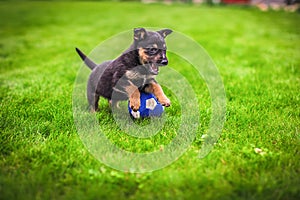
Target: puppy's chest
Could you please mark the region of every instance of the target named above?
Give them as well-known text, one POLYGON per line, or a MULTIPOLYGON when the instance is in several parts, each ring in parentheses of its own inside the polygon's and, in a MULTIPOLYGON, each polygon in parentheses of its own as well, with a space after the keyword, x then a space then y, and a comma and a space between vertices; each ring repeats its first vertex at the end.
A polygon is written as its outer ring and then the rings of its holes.
POLYGON ((148 83, 155 79, 155 75, 147 74, 143 74, 138 71, 127 71, 125 74, 126 78, 137 86, 140 87, 145 85, 146 84, 150 84, 148 83))

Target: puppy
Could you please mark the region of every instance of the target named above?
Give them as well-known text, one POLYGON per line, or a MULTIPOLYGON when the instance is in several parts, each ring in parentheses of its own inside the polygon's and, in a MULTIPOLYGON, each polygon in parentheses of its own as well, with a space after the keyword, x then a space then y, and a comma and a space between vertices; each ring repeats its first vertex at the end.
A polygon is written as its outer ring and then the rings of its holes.
POLYGON ((76 51, 85 63, 92 71, 89 78, 87 86, 87 98, 92 111, 98 111, 98 104, 100 96, 101 96, 109 100, 112 105, 116 105, 116 102, 129 99, 132 110, 137 111, 140 106, 140 92, 153 93, 162 105, 168 107, 171 103, 164 93, 161 87, 155 79, 156 76, 159 72, 159 67, 168 65, 168 60, 166 56, 166 48, 165 37, 173 31, 169 29, 165 29, 158 31, 147 31, 143 28, 136 28, 134 31, 134 37, 132 45, 116 59, 104 62, 99 65, 96 64, 77 48, 76 51))

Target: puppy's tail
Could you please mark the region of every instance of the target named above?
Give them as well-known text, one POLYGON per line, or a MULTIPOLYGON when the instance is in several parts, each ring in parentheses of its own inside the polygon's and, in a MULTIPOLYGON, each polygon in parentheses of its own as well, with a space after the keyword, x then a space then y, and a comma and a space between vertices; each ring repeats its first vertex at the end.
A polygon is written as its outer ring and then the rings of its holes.
POLYGON ((79 55, 86 65, 92 70, 98 65, 95 63, 90 59, 81 51, 77 48, 76 49, 76 50, 79 55))

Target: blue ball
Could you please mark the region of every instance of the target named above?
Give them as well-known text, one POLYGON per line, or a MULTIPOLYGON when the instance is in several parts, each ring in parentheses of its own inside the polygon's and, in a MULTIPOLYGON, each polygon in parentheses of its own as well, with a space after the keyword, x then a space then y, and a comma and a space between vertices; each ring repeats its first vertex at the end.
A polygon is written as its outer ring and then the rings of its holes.
POLYGON ((140 102, 141 104, 139 110, 135 112, 130 108, 130 103, 128 100, 128 109, 129 113, 132 117, 137 119, 138 118, 156 117, 160 117, 162 114, 164 110, 164 107, 160 104, 155 96, 151 93, 142 93, 141 91, 140 98, 140 102))

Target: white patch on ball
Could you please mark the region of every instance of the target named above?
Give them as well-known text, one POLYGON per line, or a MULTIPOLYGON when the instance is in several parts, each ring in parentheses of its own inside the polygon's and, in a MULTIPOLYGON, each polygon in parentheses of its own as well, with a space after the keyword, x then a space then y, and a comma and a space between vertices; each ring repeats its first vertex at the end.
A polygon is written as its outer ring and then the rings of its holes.
POLYGON ((157 103, 155 99, 153 98, 149 98, 151 99, 147 99, 146 102, 146 108, 152 110, 154 110, 157 105, 157 103))
POLYGON ((131 114, 134 118, 140 118, 140 112, 138 111, 134 112, 132 109, 131 114))

